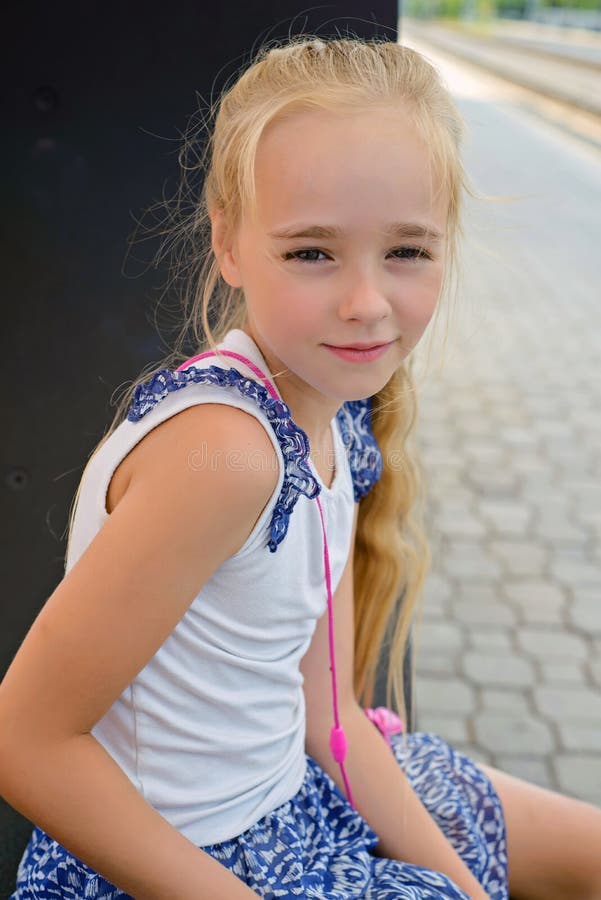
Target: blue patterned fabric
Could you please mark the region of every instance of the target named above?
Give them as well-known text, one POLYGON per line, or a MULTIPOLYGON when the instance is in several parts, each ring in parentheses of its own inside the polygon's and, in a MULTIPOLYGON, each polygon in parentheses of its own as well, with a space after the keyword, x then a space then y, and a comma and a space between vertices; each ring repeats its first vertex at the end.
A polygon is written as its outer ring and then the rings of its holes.
MULTIPOLYGON (((309 756, 305 777, 297 794, 235 838, 201 848, 250 886, 258 896, 266 898, 312 898, 316 900, 468 900, 467 895, 445 876, 434 871, 372 854, 378 836, 350 805, 331 777, 309 756)), ((392 751, 422 802, 492 900, 508 900, 505 824, 501 803, 488 777, 469 759, 433 734, 409 733, 404 744, 403 735, 391 735, 392 751)), ((65 850, 40 829, 35 828, 19 868, 17 888, 9 900, 129 900, 127 896, 65 850)))
MULTIPOLYGON (((287 533, 290 516, 300 494, 312 499, 322 491, 308 464, 310 448, 307 433, 294 423, 290 409, 284 401, 271 396, 263 385, 232 368, 226 370, 211 364, 207 369, 191 366, 181 371, 164 368, 157 371, 150 380, 136 387, 127 417, 130 422, 137 422, 170 393, 184 388, 193 382, 237 389, 241 394, 255 402, 265 414, 276 436, 284 457, 285 468, 283 485, 272 516, 268 548, 274 553, 287 533)), ((355 502, 359 501, 381 477, 383 465, 380 451, 371 429, 371 398, 357 401, 346 401, 336 415, 351 468, 355 502)))

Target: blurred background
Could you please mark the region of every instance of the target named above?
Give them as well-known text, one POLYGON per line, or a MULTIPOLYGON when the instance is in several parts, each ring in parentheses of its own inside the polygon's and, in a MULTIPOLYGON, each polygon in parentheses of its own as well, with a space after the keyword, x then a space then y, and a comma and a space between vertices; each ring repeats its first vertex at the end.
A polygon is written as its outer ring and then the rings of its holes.
POLYGON ((582 28, 601 31, 601 8, 598 0, 403 0, 399 13, 409 17, 428 18, 443 17, 450 20, 477 21, 498 19, 527 21, 572 28, 582 28))
MULTIPOLYGON (((34 617, 62 577, 69 507, 88 456, 111 421, 119 388, 164 354, 170 335, 165 319, 158 334, 153 313, 167 282, 167 268, 150 265, 156 247, 127 241, 144 210, 175 189, 180 138, 197 106, 204 108, 262 40, 307 30, 385 37, 416 47, 434 63, 466 119, 465 163, 480 198, 467 198, 462 281, 456 305, 444 311, 416 352, 421 402, 417 432, 428 480, 427 524, 433 551, 422 626, 417 631, 416 728, 435 730, 468 753, 523 776, 601 805, 601 316, 599 236, 601 229, 601 12, 599 0, 557 3, 510 0, 411 0, 314 4, 308 9, 292 2, 210 7, 189 1, 171 9, 151 2, 30 4, 6 12, 8 41, 3 58, 2 223, 3 268, 2 337, 6 375, 3 405, 0 618, 0 678, 8 666, 34 617), (444 363, 427 365, 427 348, 444 363), (448 315, 449 341, 440 346, 448 315)), ((0 800, 0 898, 7 897, 31 826, 0 800)))
POLYGON ((399 24, 400 40, 420 50, 435 64, 456 100, 466 122, 465 167, 482 198, 468 198, 461 289, 448 317, 449 341, 443 349, 444 320, 431 329, 430 344, 439 367, 426 364, 426 343, 417 347, 422 375, 419 437, 429 485, 428 530, 432 540, 433 567, 426 585, 423 626, 415 632, 417 667, 416 692, 417 728, 440 733, 475 757, 533 781, 601 805, 601 264, 601 7, 591 0, 563 3, 475 0, 407 0, 399 24))

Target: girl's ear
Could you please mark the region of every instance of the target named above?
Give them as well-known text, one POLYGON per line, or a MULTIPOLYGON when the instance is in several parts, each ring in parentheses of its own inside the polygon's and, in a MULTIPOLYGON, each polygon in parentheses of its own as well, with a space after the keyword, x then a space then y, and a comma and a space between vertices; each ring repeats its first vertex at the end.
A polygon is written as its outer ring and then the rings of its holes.
POLYGON ((237 250, 234 237, 226 238, 226 224, 223 211, 215 208, 210 214, 212 234, 211 241, 213 250, 218 261, 223 279, 233 287, 242 287, 242 282, 237 262, 237 250))

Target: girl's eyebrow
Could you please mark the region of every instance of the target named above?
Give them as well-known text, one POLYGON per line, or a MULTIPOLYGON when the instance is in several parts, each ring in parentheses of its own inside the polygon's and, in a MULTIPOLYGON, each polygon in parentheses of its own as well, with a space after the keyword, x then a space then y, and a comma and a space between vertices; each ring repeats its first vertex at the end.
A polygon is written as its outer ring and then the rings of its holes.
MULTIPOLYGON (((340 238, 346 235, 346 231, 338 226, 309 225, 311 226, 294 226, 270 232, 270 237, 278 239, 310 238, 323 239, 340 238)), ((381 233, 387 236, 401 238, 424 238, 434 242, 442 240, 443 235, 434 228, 418 223, 393 222, 386 226, 381 233)))

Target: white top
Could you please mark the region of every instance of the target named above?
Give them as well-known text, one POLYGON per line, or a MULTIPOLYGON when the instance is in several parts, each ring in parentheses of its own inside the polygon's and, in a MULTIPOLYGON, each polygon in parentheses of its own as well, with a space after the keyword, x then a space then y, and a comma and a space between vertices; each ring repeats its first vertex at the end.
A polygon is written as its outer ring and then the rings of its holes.
MULTIPOLYGON (((267 414, 257 401, 234 386, 190 381, 182 388, 169 392, 136 421, 124 420, 90 461, 83 475, 66 565, 69 572, 108 517, 104 502, 113 471, 128 453, 152 428, 194 403, 220 403, 242 408, 263 423, 277 453, 280 469, 277 487, 243 547, 213 573, 158 651, 91 731, 117 762, 146 800, 198 847, 235 837, 297 793, 305 774, 305 707, 299 663, 308 648, 317 621, 327 610, 322 531, 316 499, 300 493, 291 512, 286 533, 273 553, 268 546, 272 516, 285 480, 285 456, 267 414)), ((336 473, 330 490, 324 485, 309 459, 309 468, 319 486, 329 548, 333 592, 337 586, 349 554, 355 501, 349 460, 336 417, 332 421, 336 473)), ((240 353, 253 361, 270 378, 271 374, 255 342, 241 329, 232 329, 219 347, 240 353)), ((185 368, 234 368, 257 383, 257 376, 239 360, 208 357, 185 368)))

